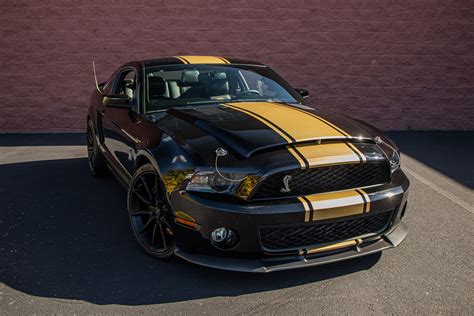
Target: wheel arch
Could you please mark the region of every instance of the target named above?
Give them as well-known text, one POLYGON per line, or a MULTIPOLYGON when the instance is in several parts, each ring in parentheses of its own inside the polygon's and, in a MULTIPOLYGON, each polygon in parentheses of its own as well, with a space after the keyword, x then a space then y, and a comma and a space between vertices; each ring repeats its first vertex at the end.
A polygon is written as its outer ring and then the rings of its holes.
POLYGON ((192 161, 183 149, 183 148, 169 138, 169 141, 160 142, 159 146, 150 149, 146 148, 142 148, 137 151, 135 158, 135 171, 146 163, 150 163, 157 172, 162 181, 164 182, 167 193, 169 194, 180 187, 186 177, 185 176, 194 171, 195 167, 192 161))
POLYGON ((136 157, 135 164, 135 169, 134 171, 138 170, 140 167, 148 163, 150 164, 154 167, 161 177, 161 173, 157 163, 152 154, 145 150, 139 150, 136 157))

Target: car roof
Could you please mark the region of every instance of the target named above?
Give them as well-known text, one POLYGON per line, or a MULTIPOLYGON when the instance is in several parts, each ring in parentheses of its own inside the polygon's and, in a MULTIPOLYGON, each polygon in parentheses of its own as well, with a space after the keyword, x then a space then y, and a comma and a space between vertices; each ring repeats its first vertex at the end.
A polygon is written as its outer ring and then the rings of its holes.
POLYGON ((146 67, 177 64, 241 64, 252 65, 265 66, 263 63, 255 61, 243 59, 235 58, 230 58, 218 56, 209 56, 187 55, 181 56, 175 56, 142 60, 141 63, 146 67))

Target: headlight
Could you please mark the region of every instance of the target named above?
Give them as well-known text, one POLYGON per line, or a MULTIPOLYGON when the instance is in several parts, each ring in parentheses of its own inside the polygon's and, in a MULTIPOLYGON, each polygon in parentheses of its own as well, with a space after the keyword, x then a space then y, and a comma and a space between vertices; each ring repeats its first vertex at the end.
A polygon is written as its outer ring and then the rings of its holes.
POLYGON ((186 190, 192 191, 211 192, 225 192, 230 190, 233 186, 238 184, 241 181, 233 181, 227 180, 229 179, 238 179, 243 176, 237 174, 231 175, 227 174, 223 175, 228 178, 226 179, 217 173, 215 172, 198 172, 192 176, 187 185, 186 190))
POLYGON ((384 139, 382 137, 378 136, 374 139, 378 145, 386 154, 389 159, 389 161, 391 169, 391 173, 395 172, 396 170, 400 168, 400 153, 398 148, 394 142, 392 140, 385 136, 384 139))

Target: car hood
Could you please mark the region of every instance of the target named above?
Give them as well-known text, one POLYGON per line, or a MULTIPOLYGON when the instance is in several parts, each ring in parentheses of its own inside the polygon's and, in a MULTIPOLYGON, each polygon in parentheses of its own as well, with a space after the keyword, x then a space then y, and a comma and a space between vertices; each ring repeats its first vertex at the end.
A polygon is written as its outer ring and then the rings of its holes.
POLYGON ((225 103, 171 108, 164 113, 156 117, 160 127, 163 131, 174 139, 191 154, 196 153, 202 156, 213 155, 216 147, 222 147, 230 151, 240 159, 247 159, 263 151, 298 143, 322 140, 341 140, 356 139, 370 141, 381 135, 379 131, 369 125, 345 116, 330 112, 317 110, 307 106, 282 103, 258 102, 240 102, 236 103, 225 103))

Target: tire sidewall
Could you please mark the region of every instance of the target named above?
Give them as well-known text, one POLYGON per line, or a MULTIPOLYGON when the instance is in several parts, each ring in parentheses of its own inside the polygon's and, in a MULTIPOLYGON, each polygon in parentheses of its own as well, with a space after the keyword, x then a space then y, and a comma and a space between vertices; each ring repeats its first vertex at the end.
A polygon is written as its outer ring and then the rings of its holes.
MULTIPOLYGON (((173 245, 165 252, 161 253, 157 253, 152 251, 145 245, 143 243, 137 235, 133 226, 132 219, 132 208, 131 204, 132 198, 132 189, 136 183, 143 174, 150 173, 154 173, 158 178, 160 182, 161 180, 159 174, 154 167, 150 164, 144 164, 135 172, 130 182, 127 195, 127 209, 130 227, 135 238, 142 249, 148 254, 154 257, 162 259, 167 259, 173 256, 176 246, 176 245, 173 239, 173 245)), ((169 212, 171 212, 171 207, 168 202, 167 198, 165 196, 165 201, 166 201, 169 212)), ((167 194, 164 191, 163 194, 167 194)))

